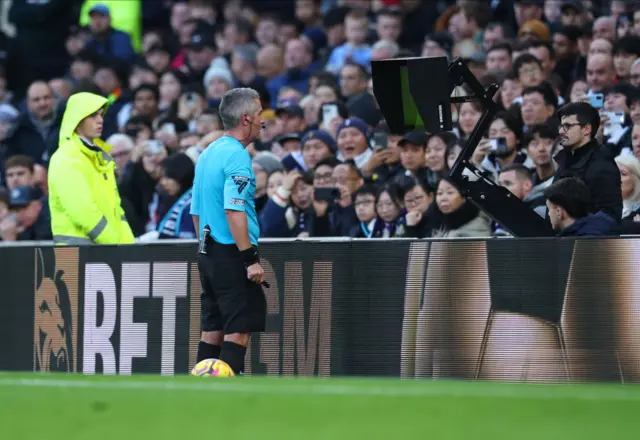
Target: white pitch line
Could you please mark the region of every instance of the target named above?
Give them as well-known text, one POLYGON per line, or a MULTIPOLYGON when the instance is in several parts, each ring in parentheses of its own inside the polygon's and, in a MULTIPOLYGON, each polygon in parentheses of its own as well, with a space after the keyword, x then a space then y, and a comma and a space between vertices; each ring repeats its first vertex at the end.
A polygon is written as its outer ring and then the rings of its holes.
POLYGON ((241 380, 242 383, 225 383, 220 379, 194 378, 194 383, 172 382, 115 381, 107 382, 86 380, 24 379, 0 378, 0 387, 70 388, 166 391, 192 391, 292 395, 337 395, 360 396, 413 397, 466 397, 520 399, 525 398, 551 400, 563 399, 584 401, 588 400, 603 401, 640 401, 640 388, 628 385, 607 389, 588 389, 591 385, 587 385, 583 388, 577 388, 569 385, 553 386, 543 384, 523 387, 513 387, 498 383, 493 386, 485 386, 479 387, 472 383, 462 383, 449 387, 438 384, 432 387, 417 383, 415 388, 391 386, 387 387, 322 383, 299 383, 295 385, 284 384, 267 386, 250 382, 250 378, 228 380, 241 380))

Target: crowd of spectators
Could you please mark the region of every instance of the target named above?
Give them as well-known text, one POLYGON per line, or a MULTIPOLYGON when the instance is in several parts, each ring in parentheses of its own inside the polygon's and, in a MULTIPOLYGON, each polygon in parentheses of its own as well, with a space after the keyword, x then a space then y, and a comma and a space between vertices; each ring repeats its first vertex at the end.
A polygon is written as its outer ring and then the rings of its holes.
MULTIPOLYGON (((565 104, 585 101, 599 109, 601 122, 596 138, 616 160, 622 184, 624 233, 640 232, 640 11, 629 1, 493 0, 312 0, 272 1, 154 0, 156 20, 142 19, 141 38, 120 29, 115 12, 118 2, 93 3, 71 20, 57 20, 44 6, 63 2, 14 0, 9 16, 18 29, 16 36, 0 40, 14 53, 53 22, 58 30, 47 38, 61 38, 64 54, 38 52, 0 68, 0 237, 5 241, 51 239, 47 197, 47 165, 57 148, 60 124, 69 95, 86 90, 109 98, 102 137, 111 145, 124 211, 136 238, 195 238, 189 211, 194 165, 200 153, 224 133, 216 108, 225 92, 235 87, 252 87, 261 95, 264 121, 259 141, 249 146, 257 182, 256 201, 263 237, 486 237, 505 234, 500 227, 461 194, 447 175, 483 112, 475 101, 453 106, 454 131, 437 133, 391 133, 373 95, 370 61, 409 56, 461 57, 483 85, 499 84, 497 103, 501 107, 471 160, 477 167, 544 217, 547 213, 544 193, 556 176, 560 121, 556 112, 565 104), (24 24, 27 6, 42 22, 24 24)), ((466 94, 463 86, 454 93, 466 94)))

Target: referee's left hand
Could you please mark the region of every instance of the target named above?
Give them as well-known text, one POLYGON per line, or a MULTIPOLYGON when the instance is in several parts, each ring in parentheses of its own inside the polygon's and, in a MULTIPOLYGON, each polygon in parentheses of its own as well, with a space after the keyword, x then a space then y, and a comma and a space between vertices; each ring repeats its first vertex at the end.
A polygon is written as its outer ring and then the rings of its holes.
POLYGON ((255 263, 247 268, 247 276, 249 280, 258 284, 262 284, 264 280, 264 271, 259 263, 255 263))

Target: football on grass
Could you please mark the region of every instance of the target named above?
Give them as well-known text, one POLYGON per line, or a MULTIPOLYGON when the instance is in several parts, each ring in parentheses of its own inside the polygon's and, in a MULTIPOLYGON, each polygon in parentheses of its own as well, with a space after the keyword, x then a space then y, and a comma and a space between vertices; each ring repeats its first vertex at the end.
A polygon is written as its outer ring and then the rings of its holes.
POLYGON ((221 360, 217 359, 205 359, 195 365, 191 372, 191 376, 201 376, 224 377, 231 377, 235 376, 233 371, 228 364, 221 360))

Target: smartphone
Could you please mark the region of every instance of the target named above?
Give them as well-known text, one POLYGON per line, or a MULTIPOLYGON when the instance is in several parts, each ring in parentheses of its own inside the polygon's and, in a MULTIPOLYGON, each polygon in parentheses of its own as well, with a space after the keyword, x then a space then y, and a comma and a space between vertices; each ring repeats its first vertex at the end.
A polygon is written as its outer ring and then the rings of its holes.
POLYGON ((332 202, 340 198, 340 192, 338 188, 332 187, 326 188, 315 188, 314 193, 314 200, 319 201, 332 202))
POLYGON ((323 125, 328 126, 333 119, 339 116, 338 108, 336 104, 326 104, 322 106, 323 112, 323 125))
POLYGON ((590 94, 589 97, 589 102, 591 106, 597 109, 599 109, 603 107, 604 101, 604 95, 601 93, 596 93, 594 94, 590 94))
POLYGON ((625 121, 625 116, 624 112, 607 112, 605 113, 609 119, 608 124, 611 125, 623 125, 625 121))
POLYGON ((490 138, 489 142, 491 146, 490 151, 490 153, 498 154, 502 154, 507 152, 507 147, 506 138, 490 138))
POLYGON ((373 133, 373 138, 375 147, 378 148, 382 149, 386 149, 388 145, 388 133, 383 132, 373 133))

